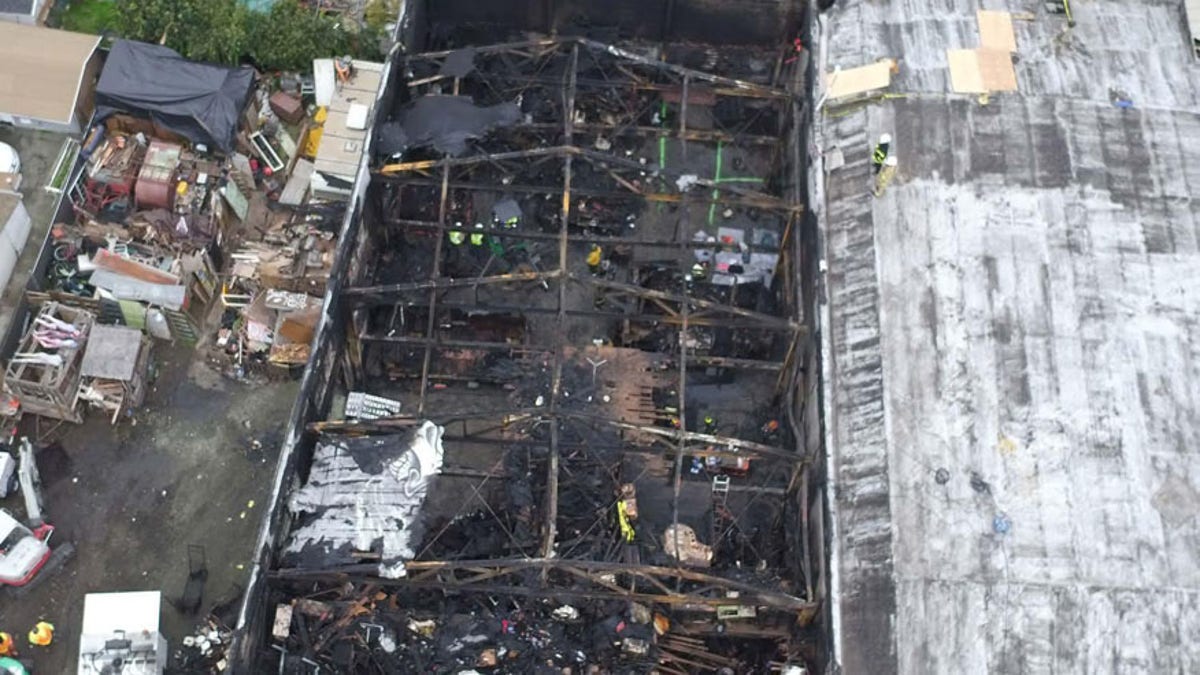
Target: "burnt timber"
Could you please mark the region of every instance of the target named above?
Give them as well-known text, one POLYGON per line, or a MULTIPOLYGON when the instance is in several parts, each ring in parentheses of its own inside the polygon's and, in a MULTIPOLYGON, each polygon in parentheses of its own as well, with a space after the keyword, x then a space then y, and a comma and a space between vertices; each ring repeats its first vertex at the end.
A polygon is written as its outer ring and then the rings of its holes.
MULTIPOLYGON (((559 37, 475 47, 470 73, 444 76, 458 49, 393 55, 376 108, 372 143, 343 232, 316 345, 297 404, 233 657, 247 667, 281 668, 306 659, 368 673, 372 638, 353 617, 382 617, 398 605, 410 621, 481 610, 478 598, 497 616, 518 607, 526 618, 565 602, 596 618, 632 603, 663 612, 675 627, 635 668, 689 673, 819 662, 823 655, 825 535, 814 339, 811 228, 803 203, 806 58, 794 64, 778 48, 735 47, 736 59, 701 58, 712 48, 630 42, 618 47, 586 38, 559 37), (289 496, 311 478, 320 448, 372 439, 381 444, 420 428, 426 419, 443 427, 444 469, 433 478, 420 517, 428 523, 399 574, 382 574, 381 551, 368 546, 349 564, 317 564, 287 553, 306 517, 288 509, 289 496), (521 100, 522 119, 472 139, 465 153, 381 153, 378 132, 417 97, 469 96, 479 107, 521 100), (278 605, 314 598, 341 613, 321 637, 305 634, 271 645, 270 623, 278 605), (339 411, 348 393, 363 391, 401 401, 404 413, 373 420, 348 420, 339 411), (626 486, 635 486, 640 513, 635 539, 620 536, 613 510, 626 486), (691 565, 678 555, 680 526, 690 527, 711 548, 712 564, 691 565), (505 200, 520 205, 519 225, 510 228, 493 216, 505 200), (475 248, 448 235, 475 232, 478 222, 489 244, 475 248), (356 634, 357 655, 325 653, 327 648, 356 634), (681 655, 674 640, 697 640, 695 661, 681 655), (716 66, 718 74, 670 62, 669 57, 716 66), (585 263, 594 245, 604 251, 603 269, 585 263), (746 462, 750 470, 726 475, 713 468, 746 462), (739 256, 728 271, 717 256, 723 249, 739 256), (694 279, 689 270, 703 259, 710 277, 694 279), (701 419, 716 415, 720 429, 707 428, 701 419)), ((588 661, 616 669, 614 663, 595 653, 588 661)))

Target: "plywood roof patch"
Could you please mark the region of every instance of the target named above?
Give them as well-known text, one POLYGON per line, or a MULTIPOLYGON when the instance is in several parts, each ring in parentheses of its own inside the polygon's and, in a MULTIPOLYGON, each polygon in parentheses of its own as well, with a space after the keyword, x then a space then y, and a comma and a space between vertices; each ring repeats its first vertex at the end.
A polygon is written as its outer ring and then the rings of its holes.
POLYGON ((888 58, 872 64, 849 69, 835 71, 826 75, 826 96, 830 99, 837 99, 885 88, 890 86, 892 74, 898 72, 898 65, 895 59, 888 58))
POLYGON ((983 48, 1000 50, 1010 52, 1016 52, 1017 48, 1011 14, 1003 11, 978 10, 977 15, 980 34, 980 44, 983 48))
POLYGON ((957 93, 981 94, 987 91, 984 85, 978 58, 974 49, 955 49, 946 51, 949 65, 951 90, 957 93))

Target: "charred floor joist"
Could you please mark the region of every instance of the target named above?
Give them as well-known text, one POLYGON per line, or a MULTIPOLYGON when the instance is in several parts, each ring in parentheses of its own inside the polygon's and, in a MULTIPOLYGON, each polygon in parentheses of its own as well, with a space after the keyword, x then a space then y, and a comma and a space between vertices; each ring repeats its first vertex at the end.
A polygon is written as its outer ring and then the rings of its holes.
POLYGON ((801 143, 805 61, 781 48, 737 47, 722 55, 712 45, 625 41, 619 47, 584 38, 547 38, 395 56, 380 100, 357 201, 340 241, 337 281, 330 284, 325 319, 297 409, 235 651, 241 662, 288 672, 313 672, 314 664, 344 672, 565 672, 755 672, 819 662, 823 655, 824 545, 819 448, 807 393, 814 390, 811 255, 805 248, 801 143))

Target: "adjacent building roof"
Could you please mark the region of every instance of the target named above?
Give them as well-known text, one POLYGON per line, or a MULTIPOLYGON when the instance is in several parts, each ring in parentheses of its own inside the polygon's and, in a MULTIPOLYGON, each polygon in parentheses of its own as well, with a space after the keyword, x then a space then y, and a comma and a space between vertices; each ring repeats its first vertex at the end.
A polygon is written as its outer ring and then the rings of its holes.
MULTIPOLYGON (((1200 274, 1200 75, 1178 3, 1072 2, 1075 26, 1038 5, 1031 16, 1014 21, 1016 91, 986 98, 952 94, 946 51, 981 47, 976 1, 950 0, 922 10, 900 2, 839 2, 822 15, 820 68, 826 73, 894 57, 900 64, 889 98, 856 107, 828 105, 818 116, 824 194, 817 196, 827 274, 824 327, 826 419, 834 499, 834 642, 845 673, 1200 672, 1200 617, 1200 274), (872 197, 871 145, 889 132, 899 173, 879 198, 872 197)), ((1026 12, 1032 5, 1009 2, 998 5, 1026 12)))
POLYGON ((97 36, 0 21, 0 62, 5 66, 0 72, 0 113, 54 122, 71 123, 85 68, 101 39, 97 36))
POLYGON ((315 59, 314 64, 314 82, 317 104, 329 106, 315 160, 315 170, 312 176, 313 188, 349 193, 363 153, 367 127, 371 126, 374 105, 381 85, 383 64, 353 60, 353 74, 348 81, 337 85, 332 59, 315 59), (365 118, 366 124, 352 124, 354 115, 365 118))

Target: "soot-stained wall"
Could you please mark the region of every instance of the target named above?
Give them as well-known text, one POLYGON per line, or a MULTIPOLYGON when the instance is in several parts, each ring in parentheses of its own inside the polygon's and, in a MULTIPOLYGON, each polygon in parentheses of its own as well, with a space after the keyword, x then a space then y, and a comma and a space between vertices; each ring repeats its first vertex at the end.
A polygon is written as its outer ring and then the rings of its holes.
POLYGON ((459 42, 489 43, 506 40, 523 31, 563 34, 585 34, 600 40, 641 39, 668 42, 698 42, 716 44, 769 44, 789 39, 800 15, 801 4, 795 0, 605 0, 601 2, 580 0, 425 0, 428 31, 424 36, 429 48, 439 48, 459 42))

